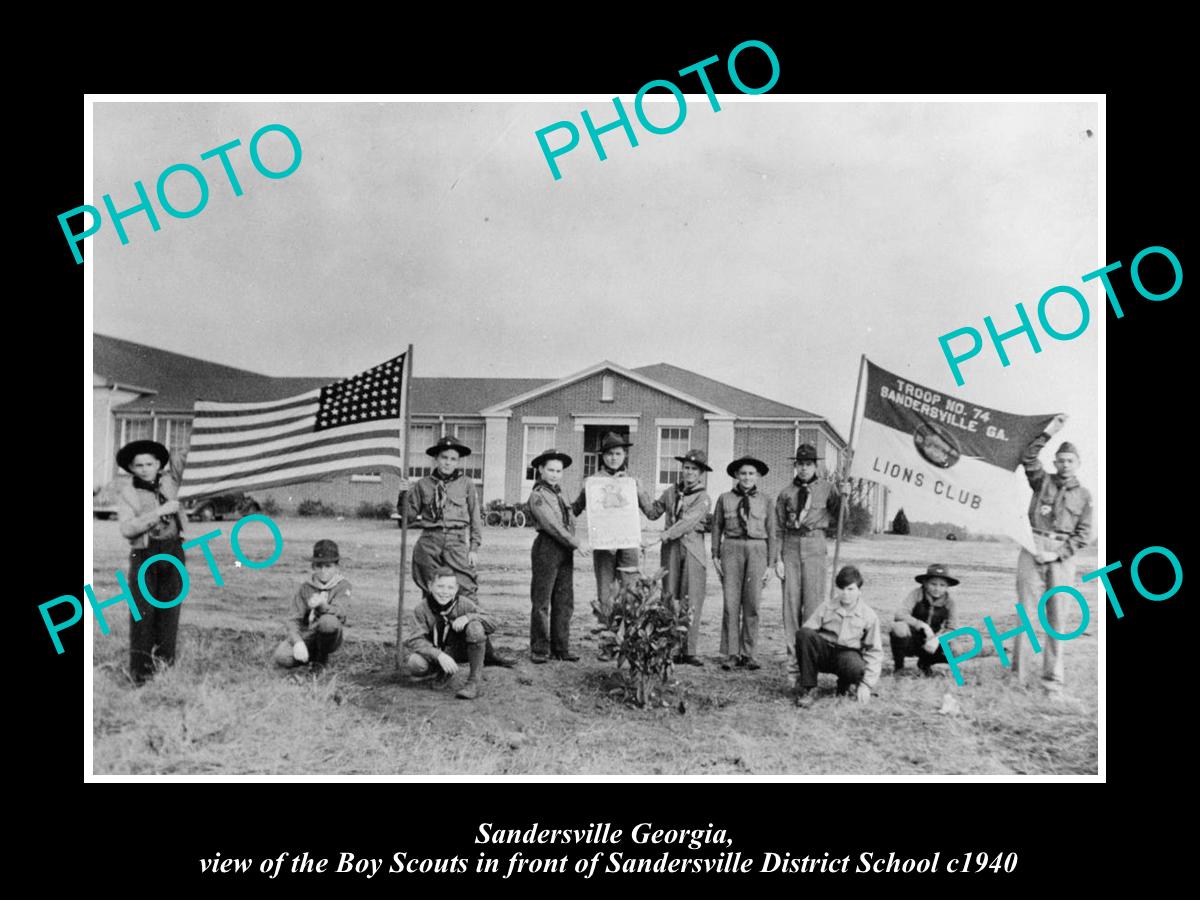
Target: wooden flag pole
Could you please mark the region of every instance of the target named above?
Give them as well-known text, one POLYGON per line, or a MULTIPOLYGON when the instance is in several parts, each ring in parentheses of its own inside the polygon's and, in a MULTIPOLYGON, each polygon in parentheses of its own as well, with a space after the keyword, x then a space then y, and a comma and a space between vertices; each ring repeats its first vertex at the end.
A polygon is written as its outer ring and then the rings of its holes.
MULTIPOLYGON (((844 471, 843 480, 848 480, 848 472, 853 458, 858 418, 858 409, 866 360, 864 353, 860 357, 860 365, 852 415, 851 430, 844 471)), ((838 511, 837 530, 830 583, 829 600, 832 601, 833 597, 844 524, 844 514, 848 499, 841 491, 838 511)))
MULTIPOLYGON (((406 513, 407 501, 407 492, 401 492, 398 499, 398 511, 401 517, 401 539, 398 592, 398 609, 396 631, 396 654, 395 661, 397 673, 402 672, 404 663, 403 637, 404 604, 406 581, 408 518, 406 513)), ((407 478, 410 434, 411 400, 411 389, 413 365, 413 345, 409 344, 406 353, 404 395, 403 440, 401 466, 402 478, 407 478)))

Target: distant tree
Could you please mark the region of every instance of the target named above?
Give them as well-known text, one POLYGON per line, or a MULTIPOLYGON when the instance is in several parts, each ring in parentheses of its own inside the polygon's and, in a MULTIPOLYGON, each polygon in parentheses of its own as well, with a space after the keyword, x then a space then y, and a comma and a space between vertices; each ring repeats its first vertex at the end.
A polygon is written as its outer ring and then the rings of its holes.
POLYGON ((897 535, 906 535, 910 534, 910 525, 902 507, 894 518, 892 525, 892 532, 897 535))

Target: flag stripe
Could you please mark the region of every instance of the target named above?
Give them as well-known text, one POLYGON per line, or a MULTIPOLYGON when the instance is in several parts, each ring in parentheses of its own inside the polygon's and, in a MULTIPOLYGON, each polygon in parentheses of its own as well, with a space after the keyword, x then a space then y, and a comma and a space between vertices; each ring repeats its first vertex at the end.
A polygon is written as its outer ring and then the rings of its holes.
POLYGON ((285 411, 292 408, 317 403, 320 395, 319 390, 287 399, 250 403, 229 403, 221 401, 197 401, 194 408, 196 412, 204 412, 206 418, 221 418, 260 413, 271 413, 285 411))
MULTIPOLYGON (((261 475, 296 468, 310 468, 319 463, 338 463, 372 454, 387 454, 387 448, 380 445, 379 441, 367 441, 351 445, 349 449, 333 452, 324 448, 314 451, 290 455, 286 457, 275 457, 272 462, 260 461, 248 466, 240 464, 198 471, 190 483, 200 485, 219 481, 229 477, 261 475)), ((398 460, 398 456, 389 455, 381 458, 398 460)), ((351 463, 352 467, 358 467, 360 463, 351 463)), ((328 471, 336 471, 336 467, 330 467, 328 471)))
POLYGON ((325 477, 353 472, 390 470, 402 473, 402 468, 393 455, 361 457, 333 468, 323 465, 297 467, 282 475, 275 476, 265 475, 232 477, 224 480, 201 484, 189 483, 181 487, 179 494, 180 499, 188 499, 195 496, 217 494, 239 490, 267 488, 317 480, 325 477))
POLYGON ((319 404, 308 402, 279 411, 253 414, 237 414, 223 418, 215 417, 210 414, 204 414, 204 428, 209 431, 216 429, 226 430, 241 427, 280 423, 315 415, 319 408, 319 404))
MULTIPOLYGON (((335 434, 331 436, 329 432, 310 433, 305 435, 253 446, 245 449, 239 454, 226 451, 207 451, 188 456, 187 465, 201 470, 234 464, 240 464, 273 457, 284 458, 282 451, 308 451, 331 445, 347 444, 346 437, 335 434)), ((356 435, 363 440, 374 440, 383 445, 395 444, 399 439, 397 424, 381 427, 379 422, 356 427, 356 435)), ((198 472, 202 477, 207 472, 198 472)))
MULTIPOLYGON (((261 425, 221 426, 209 427, 207 423, 193 426, 193 433, 202 435, 223 434, 231 433, 242 434, 251 432, 262 427, 261 425)), ((281 425, 295 424, 306 420, 311 423, 315 421, 314 416, 310 415, 278 420, 271 424, 281 425)), ((204 421, 199 419, 195 421, 204 421)))
POLYGON ((298 435, 313 434, 315 419, 309 418, 296 423, 226 436, 222 431, 192 437, 191 448, 203 448, 204 452, 211 450, 232 449, 243 447, 268 439, 298 435))

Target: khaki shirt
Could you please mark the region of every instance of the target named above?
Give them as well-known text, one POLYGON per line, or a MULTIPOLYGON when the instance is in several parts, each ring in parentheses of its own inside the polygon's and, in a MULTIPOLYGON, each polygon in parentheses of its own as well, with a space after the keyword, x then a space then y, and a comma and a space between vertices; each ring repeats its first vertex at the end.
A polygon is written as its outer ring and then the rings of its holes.
POLYGON ((778 559, 776 518, 773 509, 773 498, 759 490, 750 500, 750 510, 746 529, 744 531, 737 515, 742 496, 733 491, 724 492, 719 498, 713 513, 712 532, 712 556, 719 560, 722 541, 727 538, 746 538, 767 540, 767 562, 778 559))
MULTIPOLYGON (((183 530, 182 521, 179 512, 169 517, 161 517, 153 512, 160 504, 154 492, 135 488, 131 482, 122 488, 118 501, 118 518, 120 534, 129 540, 132 548, 146 548, 150 539, 165 540, 180 536, 183 530)), ((177 499, 179 485, 171 473, 164 473, 159 482, 159 490, 169 500, 177 499)))
POLYGON ((529 508, 539 532, 571 548, 578 548, 581 544, 575 534, 575 520, 569 504, 562 498, 561 487, 557 490, 544 481, 537 481, 528 500, 529 508), (561 497, 566 508, 564 517, 563 507, 559 501, 561 497))
POLYGON ((407 494, 405 507, 402 511, 409 523, 419 519, 426 530, 467 528, 469 532, 471 551, 478 550, 482 542, 483 523, 475 485, 471 478, 461 473, 458 478, 445 483, 446 496, 442 516, 438 519, 435 504, 436 488, 433 476, 421 477, 407 494))
POLYGON ((1029 520, 1033 528, 1060 534, 1064 539, 1059 551, 1059 559, 1066 559, 1087 546, 1092 536, 1093 512, 1090 492, 1080 484, 1075 476, 1063 479, 1045 469, 1037 457, 1050 438, 1043 432, 1029 444, 1022 459, 1028 482, 1033 491, 1029 508, 1029 520))
POLYGON ((803 626, 820 633, 823 638, 835 646, 858 650, 862 653, 866 666, 862 682, 873 690, 881 673, 883 649, 879 619, 876 613, 860 598, 852 607, 845 608, 837 601, 826 600, 820 604, 803 626))
POLYGON ((803 509, 797 509, 799 490, 793 482, 781 491, 776 499, 775 508, 777 526, 781 535, 806 531, 824 530, 834 522, 841 498, 837 488, 827 480, 819 477, 807 485, 808 493, 803 509))
POLYGON ((678 517, 675 513, 676 502, 681 492, 678 485, 671 484, 655 502, 647 499, 641 504, 648 519, 655 520, 666 514, 666 527, 662 535, 663 544, 677 540, 689 555, 701 563, 705 563, 703 534, 701 530, 704 520, 710 509, 710 500, 705 490, 683 495, 678 517))
POLYGON ((409 652, 418 654, 433 662, 437 661, 446 639, 452 630, 450 624, 457 618, 464 615, 482 624, 486 633, 494 633, 497 624, 494 617, 484 612, 473 602, 459 594, 443 614, 435 611, 428 600, 422 599, 407 614, 404 629, 405 636, 404 645, 409 652), (445 631, 442 642, 438 642, 438 629, 439 619, 445 619, 445 631))

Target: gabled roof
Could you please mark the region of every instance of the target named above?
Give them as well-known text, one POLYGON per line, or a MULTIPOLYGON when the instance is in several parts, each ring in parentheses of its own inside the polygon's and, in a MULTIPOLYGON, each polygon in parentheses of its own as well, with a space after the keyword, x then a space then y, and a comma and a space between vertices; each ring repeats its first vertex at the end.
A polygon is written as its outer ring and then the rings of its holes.
POLYGON ((657 381, 636 370, 627 369, 610 361, 605 360, 558 380, 544 383, 525 392, 508 398, 482 410, 484 414, 498 413, 552 391, 557 390, 603 371, 611 371, 628 379, 675 397, 685 402, 703 409, 712 414, 730 416, 736 415, 727 409, 707 401, 682 388, 657 381))

